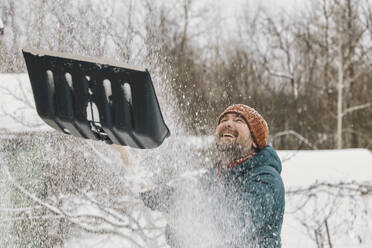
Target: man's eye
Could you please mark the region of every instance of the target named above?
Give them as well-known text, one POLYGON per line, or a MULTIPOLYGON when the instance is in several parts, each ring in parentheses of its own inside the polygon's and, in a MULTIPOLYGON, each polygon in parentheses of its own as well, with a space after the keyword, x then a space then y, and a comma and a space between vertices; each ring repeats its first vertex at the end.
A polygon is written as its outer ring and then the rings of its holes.
POLYGON ((238 122, 243 122, 243 120, 239 118, 234 121, 238 122))

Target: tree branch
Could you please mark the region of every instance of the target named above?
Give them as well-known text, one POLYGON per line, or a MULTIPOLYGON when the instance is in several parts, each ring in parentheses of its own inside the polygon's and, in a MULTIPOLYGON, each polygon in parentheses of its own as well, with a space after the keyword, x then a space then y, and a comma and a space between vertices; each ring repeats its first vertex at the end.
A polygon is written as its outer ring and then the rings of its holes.
POLYGON ((269 69, 268 68, 268 73, 272 76, 285 78, 291 80, 295 79, 294 78, 294 76, 290 74, 280 72, 276 72, 272 71, 269 69))
POLYGON ((32 102, 29 98, 29 93, 28 95, 25 89, 26 88, 22 86, 22 83, 20 79, 19 78, 15 79, 17 80, 19 87, 21 90, 22 95, 23 97, 23 101, 21 102, 24 102, 26 106, 30 107, 30 108, 34 109, 35 107, 32 102))
POLYGON ((17 217, 2 219, 1 218, 0 223, 13 223, 14 221, 31 220, 35 219, 36 220, 44 220, 57 219, 61 219, 66 218, 65 216, 55 215, 46 215, 38 216, 34 215, 36 216, 31 216, 17 217))
MULTIPOLYGON (((109 224, 119 227, 114 223, 101 216, 91 215, 73 215, 69 214, 63 210, 56 207, 43 201, 33 194, 29 192, 23 187, 18 183, 17 183, 11 175, 8 168, 9 167, 2 163, 2 169, 8 180, 16 189, 29 198, 33 201, 44 207, 55 214, 60 217, 65 217, 69 222, 86 231, 91 233, 104 234, 114 234, 124 238, 129 241, 133 243, 137 248, 144 248, 138 242, 129 236, 122 233, 116 230, 117 228, 112 229, 108 228, 100 227, 96 227, 82 223, 81 223, 76 219, 90 217, 97 219, 102 220, 109 224)), ((127 227, 123 226, 119 225, 121 227, 127 227)))
POLYGON ((342 116, 344 116, 349 113, 359 110, 370 107, 371 105, 372 107, 372 103, 370 103, 372 102, 361 105, 354 106, 347 109, 342 113, 342 116))
MULTIPOLYGON (((34 109, 34 106, 30 103, 31 102, 27 100, 27 96, 26 99, 26 100, 20 97, 8 88, 6 87, 0 86, 0 90, 4 91, 5 94, 7 94, 13 98, 21 103, 22 103, 31 109, 34 109)), ((23 92, 22 94, 24 94, 23 92)))
POLYGON ((293 135, 298 139, 306 144, 312 148, 316 150, 318 150, 318 148, 307 139, 298 133, 293 130, 287 130, 285 131, 279 132, 273 135, 272 139, 274 140, 275 138, 286 135, 293 135))
POLYGON ((22 212, 31 211, 31 210, 43 208, 40 206, 34 206, 36 207, 32 207, 16 208, 8 208, 0 207, 0 211, 3 212, 10 212, 8 213, 17 212, 15 213, 22 212))
POLYGON ((322 188, 335 189, 345 190, 351 193, 350 194, 350 195, 354 195, 357 193, 361 194, 359 195, 364 195, 372 193, 372 185, 366 184, 358 184, 355 182, 347 182, 333 183, 321 182, 317 182, 313 184, 306 188, 302 188, 300 187, 296 189, 292 189, 286 190, 286 194, 290 195, 297 194, 309 193, 314 191, 324 189, 322 188))
MULTIPOLYGON (((4 106, 1 107, 3 113, 1 114, 0 115, 5 116, 6 116, 12 119, 16 122, 22 125, 23 126, 31 128, 37 128, 45 125, 44 124, 44 123, 35 124, 24 120, 24 118, 20 117, 19 118, 16 114, 12 114, 5 110, 4 106)), ((19 110, 18 108, 17 110, 19 110)))
POLYGON ((85 140, 85 142, 93 151, 101 160, 108 164, 113 164, 113 161, 109 158, 100 152, 87 140, 85 140))
POLYGON ((14 180, 9 171, 8 166, 7 167, 4 163, 2 166, 3 173, 7 176, 8 181, 16 188, 16 189, 29 198, 40 205, 45 207, 52 212, 58 215, 63 215, 61 211, 57 208, 41 200, 36 196, 28 191, 14 180))

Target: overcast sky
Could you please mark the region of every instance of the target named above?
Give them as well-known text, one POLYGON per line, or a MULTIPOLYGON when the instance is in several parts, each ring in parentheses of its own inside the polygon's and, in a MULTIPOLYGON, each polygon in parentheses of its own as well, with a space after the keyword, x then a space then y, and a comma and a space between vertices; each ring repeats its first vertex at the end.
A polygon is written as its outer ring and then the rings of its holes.
MULTIPOLYGON (((238 22, 245 11, 252 11, 252 16, 254 15, 257 8, 261 6, 263 8, 274 18, 285 12, 289 14, 298 13, 299 11, 304 9, 306 5, 310 3, 310 0, 222 0, 218 1, 208 0, 204 0, 204 4, 206 2, 213 6, 216 11, 218 11, 215 16, 218 20, 223 20, 224 28, 226 24, 229 31, 234 30, 238 26, 236 22, 238 22), (249 6, 249 8, 246 7, 249 6)), ((195 6, 199 3, 203 3, 203 1, 195 2, 195 6)), ((212 23, 212 28, 214 25, 212 23)))
POLYGON ((257 7, 261 5, 274 14, 277 12, 283 11, 284 10, 290 13, 291 12, 301 9, 303 9, 305 5, 310 1, 307 0, 221 0, 220 2, 221 6, 225 13, 231 17, 233 17, 237 15, 235 14, 241 10, 241 6, 248 4, 253 7, 251 8, 257 7))

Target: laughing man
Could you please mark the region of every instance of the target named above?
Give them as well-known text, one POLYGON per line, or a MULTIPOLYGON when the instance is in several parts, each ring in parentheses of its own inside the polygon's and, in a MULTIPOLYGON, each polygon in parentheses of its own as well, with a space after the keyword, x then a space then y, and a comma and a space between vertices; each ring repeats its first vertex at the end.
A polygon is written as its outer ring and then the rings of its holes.
MULTIPOLYGON (((215 143, 221 159, 199 179, 201 188, 207 193, 203 201, 211 202, 214 207, 210 209, 216 225, 222 239, 218 244, 218 247, 255 248, 281 248, 280 236, 284 210, 284 186, 280 175, 281 169, 281 162, 274 149, 267 144, 269 131, 267 123, 259 113, 251 107, 241 104, 235 104, 230 106, 219 116, 217 126, 215 130, 215 143)), ((176 190, 168 186, 163 186, 151 191, 143 192, 141 196, 146 206, 152 209, 168 213, 174 209, 175 194, 176 190)), ((166 231, 168 244, 172 247, 185 247, 178 237, 179 230, 169 225, 166 231)))

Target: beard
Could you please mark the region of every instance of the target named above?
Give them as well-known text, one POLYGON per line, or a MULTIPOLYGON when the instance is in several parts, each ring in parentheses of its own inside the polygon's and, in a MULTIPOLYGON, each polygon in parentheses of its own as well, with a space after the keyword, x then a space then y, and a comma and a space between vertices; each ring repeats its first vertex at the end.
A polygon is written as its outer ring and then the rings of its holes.
POLYGON ((240 144, 234 140, 233 142, 229 143, 222 143, 216 142, 216 147, 221 156, 228 157, 232 159, 233 160, 241 158, 243 154, 243 150, 241 144, 240 144))
POLYGON ((240 134, 235 130, 228 128, 230 127, 226 127, 220 131, 219 138, 216 142, 216 147, 220 155, 227 157, 231 157, 232 159, 239 158, 242 152, 242 145, 237 142, 237 138, 240 134), (231 141, 227 141, 221 140, 222 136, 222 134, 227 131, 229 131, 234 138, 235 136, 235 139, 231 141))

